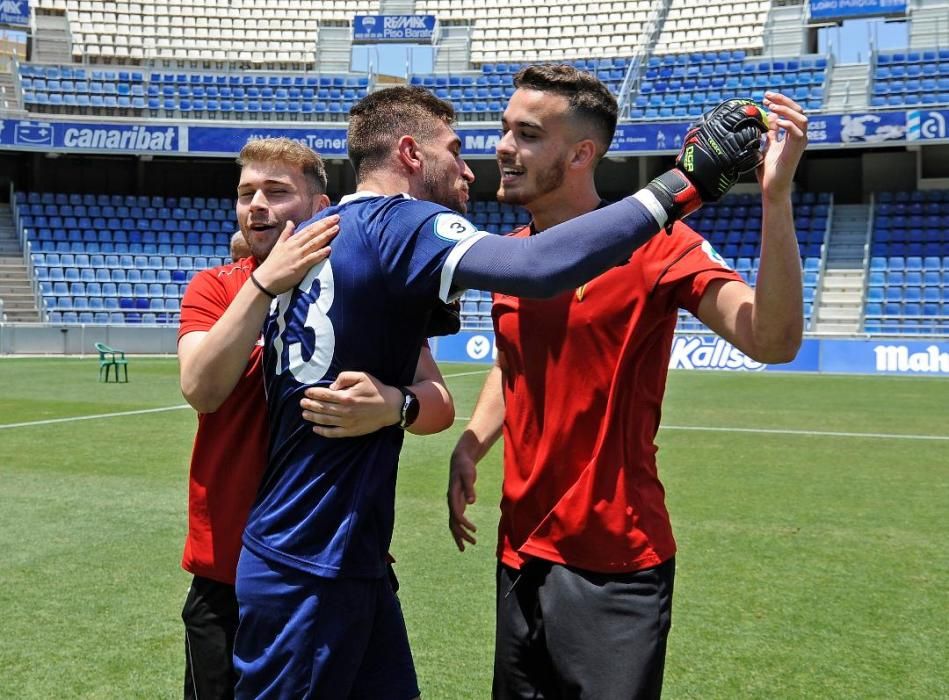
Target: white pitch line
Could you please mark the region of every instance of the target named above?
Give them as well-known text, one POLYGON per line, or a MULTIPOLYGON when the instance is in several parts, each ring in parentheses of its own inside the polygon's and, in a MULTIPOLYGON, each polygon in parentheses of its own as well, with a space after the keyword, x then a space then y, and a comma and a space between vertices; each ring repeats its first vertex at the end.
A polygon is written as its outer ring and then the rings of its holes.
MULTIPOLYGON (((672 430, 737 433, 771 434, 824 437, 837 437, 883 439, 949 441, 949 436, 881 433, 868 433, 833 431, 816 431, 793 429, 775 429, 728 427, 661 425, 659 429, 672 430)), ((88 420, 172 411, 192 408, 187 404, 173 406, 102 414, 98 414, 7 424, 0 424, 0 430, 12 428, 37 426, 88 420)), ((468 421, 471 417, 455 416, 455 422, 468 421)), ((451 376, 462 376, 479 372, 469 372, 451 376)))
POLYGON ((42 420, 8 424, 0 424, 0 430, 12 428, 36 426, 70 422, 88 420, 154 413, 191 408, 188 404, 174 406, 101 414, 96 414, 53 419, 42 420))
POLYGON ((443 375, 445 379, 456 377, 467 376, 486 373, 490 371, 490 367, 482 370, 472 371, 443 375))
POLYGON ((949 441, 949 436, 935 435, 900 434, 882 433, 869 433, 830 431, 818 431, 787 429, 770 429, 726 427, 686 426, 668 425, 660 425, 661 429, 692 431, 725 432, 731 432, 765 434, 783 434, 790 435, 865 438, 949 441))
MULTIPOLYGON (((741 433, 770 434, 781 434, 805 436, 893 439, 949 441, 949 436, 905 434, 845 432, 829 431, 818 431, 787 429, 773 429, 726 427, 660 425, 660 429, 672 430, 741 433)), ((455 421, 468 421, 471 417, 456 416, 455 421)))
MULTIPOLYGON (((188 404, 158 408, 99 414, 33 421, 9 424, 0 424, 0 430, 6 429, 65 423, 77 421, 127 416, 161 412, 191 408, 188 404)), ((445 375, 446 378, 472 375, 477 374, 486 373, 488 369, 445 375)))

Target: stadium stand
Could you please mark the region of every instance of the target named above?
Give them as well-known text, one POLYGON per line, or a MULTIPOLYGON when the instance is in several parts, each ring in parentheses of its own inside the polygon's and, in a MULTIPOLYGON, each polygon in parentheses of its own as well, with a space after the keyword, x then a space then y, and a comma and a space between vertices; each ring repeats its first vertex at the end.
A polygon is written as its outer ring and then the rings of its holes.
MULTIPOLYGON (((15 220, 29 246, 31 274, 42 298, 47 320, 56 323, 175 323, 185 285, 198 270, 221 264, 228 258, 227 242, 233 229, 233 202, 225 198, 137 196, 17 192, 15 198, 15 220)), ((945 334, 949 326, 949 191, 881 193, 875 206, 874 227, 867 276, 863 331, 870 334, 945 334)), ((693 215, 689 224, 704 234, 718 253, 752 285, 757 277, 762 207, 753 195, 731 195, 693 215)), ((796 222, 804 275, 804 307, 806 327, 810 327, 820 279, 824 240, 828 237, 830 193, 795 193, 796 222)), ((526 211, 493 201, 473 202, 468 216, 477 227, 498 233, 513 230, 529 221, 526 211)), ((463 328, 490 329, 490 295, 472 289, 462 298, 463 328)), ((681 331, 700 330, 703 325, 683 311, 678 325, 681 331)))
POLYGON ((873 73, 873 85, 870 104, 875 107, 949 104, 949 49, 933 49, 926 50, 898 51, 881 52, 877 53, 873 73))
MULTIPOLYGON (((348 30, 354 15, 406 10, 374 0, 160 0, 152 2, 35 0, 33 8, 58 13, 68 28, 68 49, 58 57, 14 62, 12 95, 31 113, 151 119, 342 122, 352 104, 377 86, 377 75, 351 73, 319 62, 320 37, 348 30)), ((513 91, 512 77, 526 62, 563 61, 597 74, 620 99, 623 118, 652 121, 692 119, 735 92, 760 98, 765 89, 778 89, 794 97, 810 112, 840 108, 829 93, 838 67, 830 56, 811 54, 784 57, 768 43, 770 0, 696 2, 685 0, 579 3, 557 0, 542 6, 522 0, 480 0, 466 7, 446 0, 418 0, 413 12, 433 14, 466 37, 463 60, 435 61, 437 73, 410 75, 407 80, 453 102, 461 120, 495 122, 513 91)), ((17 192, 12 206, 17 227, 28 247, 28 266, 49 321, 64 323, 174 323, 183 287, 196 271, 227 259, 227 238, 234 227, 232 202, 226 198, 17 192)), ((878 192, 869 206, 860 330, 870 334, 949 335, 949 191, 878 192)), ((888 109, 949 104, 949 51, 929 36, 901 50, 869 51, 869 78, 849 108, 888 109)), ((725 259, 753 284, 758 268, 761 209, 756 196, 738 193, 689 219, 725 259)), ((807 328, 817 331, 822 282, 833 287, 827 249, 832 238, 834 199, 829 192, 795 194, 795 213, 804 275, 807 328)), ((504 232, 527 222, 525 212, 490 201, 473 201, 468 217, 481 229, 504 232)), ((463 324, 468 329, 490 329, 490 296, 472 290, 463 297, 463 324)), ((697 330, 702 325, 683 313, 679 330, 697 330)), ((852 191, 836 210, 855 205, 852 191)))
POLYGON ((640 119, 688 118, 697 116, 721 102, 724 96, 740 92, 761 99, 765 90, 779 90, 791 96, 808 110, 821 109, 826 78, 827 59, 822 56, 804 56, 794 59, 778 60, 747 57, 743 50, 715 51, 650 57, 637 94, 632 97, 631 118, 640 119))
POLYGON ((671 0, 666 18, 654 50, 654 54, 677 53, 685 51, 730 49, 761 50, 764 45, 763 39, 765 22, 771 4, 770 0, 750 0, 746 2, 710 2, 696 3, 691 0, 671 0))
MULTIPOLYGON (((438 97, 451 101, 462 120, 496 120, 514 91, 513 77, 526 63, 483 63, 480 75, 433 74, 429 75, 412 75, 409 82, 432 90, 438 97)), ((593 73, 618 96, 630 64, 630 59, 619 57, 601 59, 583 59, 567 62, 578 68, 593 73)))
MULTIPOLYGON (((40 0, 39 7, 63 10, 70 25, 73 59, 113 65, 106 67, 22 65, 20 77, 24 106, 31 112, 189 119, 305 120, 342 121, 352 104, 375 86, 368 76, 321 73, 242 73, 233 69, 271 66, 275 57, 283 70, 294 64, 310 71, 321 25, 348 25, 353 14, 379 12, 379 2, 263 2, 259 0, 202 0, 191 5, 164 0, 154 3, 40 0), (215 65, 228 69, 215 72, 144 70, 139 63, 164 62, 170 66, 215 65), (250 17, 255 25, 253 38, 242 34, 239 51, 223 38, 243 27, 250 17)), ((590 3, 577 4, 561 0, 540 7, 525 0, 485 0, 465 9, 444 0, 420 0, 414 10, 469 27, 467 71, 410 77, 413 83, 424 85, 454 103, 462 120, 494 120, 512 90, 510 77, 524 62, 567 61, 595 73, 625 102, 633 119, 687 118, 699 114, 731 90, 782 88, 812 110, 821 108, 826 78, 825 56, 762 60, 755 57, 761 50, 770 0, 689 6, 687 0, 590 3)))
POLYGON ((46 113, 109 114, 171 118, 279 120, 309 118, 331 121, 344 119, 353 102, 366 96, 370 82, 367 76, 257 73, 245 71, 215 72, 144 71, 127 67, 116 69, 21 64, 19 72, 24 103, 28 110, 46 113))
MULTIPOLYGON (((21 63, 19 73, 24 106, 33 112, 191 119, 301 120, 344 121, 351 105, 373 88, 368 76, 248 72, 144 71, 134 67, 100 68, 44 65, 21 63)), ((742 50, 651 56, 642 74, 630 76, 639 88, 629 93, 631 119, 663 119, 695 117, 720 102, 726 94, 742 91, 760 99, 765 89, 780 89, 810 110, 820 110, 827 78, 827 58, 815 55, 785 60, 748 58, 742 50)), ((462 120, 494 120, 513 91, 512 78, 524 63, 483 63, 480 74, 435 74, 410 76, 410 84, 423 86, 454 104, 462 120)), ((639 68, 627 57, 572 60, 574 66, 595 73, 619 98, 629 71, 639 68)))
MULTIPOLYGON (((760 248, 761 213, 760 200, 748 194, 728 195, 715 205, 704 207, 689 218, 689 225, 704 235, 728 265, 740 273, 749 284, 754 284, 757 277, 760 248)), ((796 224, 803 269, 805 329, 810 329, 819 282, 824 242, 828 233, 830 204, 833 199, 829 193, 793 193, 796 216, 796 224)), ((682 331, 703 330, 704 326, 688 312, 680 310, 677 328, 682 331)))
MULTIPOLYGON (((223 198, 138 196, 16 192, 14 214, 17 227, 29 245, 29 264, 49 322, 59 323, 176 323, 183 289, 197 271, 224 263, 228 258, 228 241, 234 229, 233 201, 223 198)), ((477 227, 494 232, 507 232, 527 223, 530 217, 523 210, 494 201, 473 202, 468 217, 477 227)), ((490 328, 490 295, 470 290, 463 299, 465 328, 490 328)))
POLYGON ((471 62, 476 65, 493 62, 513 62, 569 60, 633 55, 649 23, 655 20, 663 4, 649 0, 633 0, 628 2, 577 3, 570 0, 557 0, 540 5, 529 0, 488 0, 470 5, 463 5, 445 0, 421 0, 416 3, 416 12, 434 14, 446 20, 465 20, 471 22, 471 62))
POLYGON ((228 241, 234 229, 232 201, 226 199, 194 197, 171 198, 136 196, 16 192, 14 213, 16 224, 28 244, 30 265, 49 321, 65 323, 176 323, 184 286, 198 270, 224 263, 228 255, 228 241))
POLYGON ((866 289, 864 331, 871 334, 944 334, 949 332, 949 212, 949 190, 932 190, 924 192, 881 192, 875 205, 874 225, 866 289))
POLYGON ((317 38, 320 24, 349 24, 353 14, 379 14, 381 4, 376 0, 349 0, 345 3, 322 0, 196 0, 190 1, 149 0, 141 2, 108 2, 93 0, 38 0, 35 4, 40 9, 64 11, 69 22, 73 59, 107 62, 136 62, 148 59, 187 62, 195 61, 257 65, 276 63, 313 65, 317 38), (253 32, 246 31, 248 24, 252 24, 253 32))

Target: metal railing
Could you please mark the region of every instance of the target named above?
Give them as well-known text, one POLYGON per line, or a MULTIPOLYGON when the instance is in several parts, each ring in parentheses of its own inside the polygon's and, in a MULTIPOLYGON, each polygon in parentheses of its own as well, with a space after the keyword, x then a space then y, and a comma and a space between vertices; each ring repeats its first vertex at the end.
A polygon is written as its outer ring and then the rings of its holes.
POLYGON ((869 274, 871 244, 875 218, 875 193, 870 193, 870 199, 865 238, 863 249, 862 274, 861 301, 858 330, 859 331, 865 328, 869 274))
POLYGON ((20 217, 19 208, 16 200, 14 187, 12 181, 8 187, 8 195, 14 227, 21 247, 23 263, 26 270, 27 276, 34 299, 34 304, 41 318, 45 322, 47 318, 38 279, 36 277, 35 270, 32 264, 32 243, 29 239, 28 230, 20 226, 20 217))
POLYGON ((648 19, 634 50, 633 55, 617 97, 620 111, 620 118, 628 119, 631 107, 631 97, 638 92, 639 85, 642 79, 644 65, 648 65, 648 59, 652 54, 671 5, 671 0, 663 0, 658 6, 654 16, 648 19))
POLYGON ((811 330, 815 330, 820 320, 820 312, 822 303, 823 291, 827 269, 827 262, 830 244, 835 203, 833 194, 831 194, 828 209, 823 242, 821 248, 820 263, 818 269, 818 277, 819 283, 815 292, 810 322, 811 330))

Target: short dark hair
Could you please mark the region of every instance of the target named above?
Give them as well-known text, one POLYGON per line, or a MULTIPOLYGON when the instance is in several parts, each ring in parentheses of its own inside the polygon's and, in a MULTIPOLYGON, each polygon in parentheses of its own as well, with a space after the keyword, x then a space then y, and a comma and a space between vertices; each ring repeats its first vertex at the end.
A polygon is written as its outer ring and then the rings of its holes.
POLYGON ((616 99, 607 87, 592 74, 581 71, 570 65, 559 64, 538 64, 524 67, 514 76, 514 87, 553 93, 567 98, 570 109, 575 115, 589 122, 601 147, 600 158, 607 152, 614 136, 618 117, 618 108, 616 99))
POLYGON ((298 167, 311 187, 311 194, 325 194, 327 190, 328 180, 323 161, 319 154, 308 147, 292 139, 285 137, 270 137, 249 139, 240 152, 237 162, 242 167, 251 162, 264 163, 278 163, 298 167))
POLYGON ((358 178, 384 163, 392 148, 402 136, 409 135, 421 143, 432 136, 439 121, 450 127, 455 119, 455 112, 451 104, 436 97, 426 89, 414 86, 397 86, 372 93, 355 103, 349 114, 348 141, 348 156, 358 178))

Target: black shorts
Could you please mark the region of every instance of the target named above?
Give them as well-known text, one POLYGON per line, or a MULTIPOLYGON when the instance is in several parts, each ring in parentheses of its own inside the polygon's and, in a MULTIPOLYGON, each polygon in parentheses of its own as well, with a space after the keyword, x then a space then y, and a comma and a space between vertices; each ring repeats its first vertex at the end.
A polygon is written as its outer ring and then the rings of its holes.
POLYGON ((236 679, 233 663, 234 640, 238 624, 238 608, 234 586, 195 575, 181 614, 185 627, 185 662, 184 699, 212 700, 233 698, 236 679))
POLYGON ((524 699, 585 698, 626 700, 660 698, 667 639, 670 627, 674 573, 674 558, 656 567, 631 573, 613 574, 594 573, 535 559, 519 571, 499 564, 497 574, 497 620, 493 696, 497 700, 524 699))

